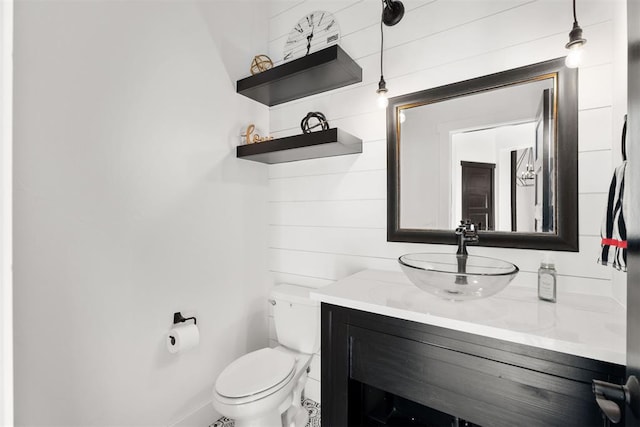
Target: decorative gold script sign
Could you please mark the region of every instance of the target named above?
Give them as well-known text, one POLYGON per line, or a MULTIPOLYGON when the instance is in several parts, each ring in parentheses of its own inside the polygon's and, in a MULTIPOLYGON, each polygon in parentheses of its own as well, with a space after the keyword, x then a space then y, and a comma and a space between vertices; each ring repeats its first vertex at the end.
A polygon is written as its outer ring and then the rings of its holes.
POLYGON ((261 142, 272 140, 275 138, 272 136, 261 137, 260 135, 256 133, 254 134, 255 129, 255 125, 254 124, 250 124, 247 128, 245 133, 246 134, 242 135, 245 139, 245 143, 248 144, 256 143, 261 142))

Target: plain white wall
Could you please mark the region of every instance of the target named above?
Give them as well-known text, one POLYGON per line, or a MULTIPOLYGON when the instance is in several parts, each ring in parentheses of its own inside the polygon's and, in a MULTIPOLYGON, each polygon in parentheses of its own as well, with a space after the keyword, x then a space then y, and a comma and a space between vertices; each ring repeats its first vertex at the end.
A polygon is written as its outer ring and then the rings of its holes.
POLYGON ((207 4, 186 2, 20 1, 15 6, 15 321, 16 425, 170 425, 201 409, 210 422, 216 419, 209 405, 214 378, 234 357, 267 344, 265 300, 267 296, 266 224, 267 166, 236 159, 235 150, 241 129, 252 122, 267 129, 268 109, 235 93, 235 81, 247 74, 255 50, 266 43, 261 2, 218 2, 207 4), (202 340, 197 348, 174 356, 166 351, 165 338, 175 311, 197 316, 202 340))
MULTIPOLYGON (((299 133, 298 122, 309 111, 321 111, 327 116, 329 123, 363 139, 363 154, 269 166, 270 199, 269 262, 273 282, 296 281, 313 286, 321 286, 366 268, 398 270, 397 257, 406 252, 452 252, 452 246, 386 242, 386 133, 385 113, 376 107, 376 89, 380 74, 379 32, 380 2, 346 0, 339 2, 298 2, 293 6, 274 11, 270 18, 270 56, 281 59, 283 44, 293 24, 306 13, 316 9, 327 9, 334 13, 342 29, 341 47, 364 69, 362 83, 274 107, 270 113, 271 133, 279 137, 299 133)), ((466 0, 428 2, 407 0, 405 17, 397 26, 385 28, 385 78, 390 97, 518 67, 566 55, 565 45, 573 21, 571 2, 556 0, 527 1, 523 0, 488 1, 466 0)), ((626 47, 619 28, 624 24, 624 2, 615 0, 587 0, 578 2, 578 18, 588 42, 584 65, 579 70, 579 216, 580 253, 555 252, 559 290, 618 297, 623 294, 624 281, 612 286, 612 270, 597 264, 600 225, 606 202, 606 194, 613 169, 618 160, 618 146, 623 116, 626 110, 624 76, 626 65, 624 54, 626 47)), ((514 284, 535 287, 542 254, 538 251, 474 247, 469 250, 475 254, 506 259, 518 265, 521 271, 514 284)))
POLYGON ((13 0, 0 1, 0 425, 9 426, 13 424, 13 381, 12 280, 12 100, 12 87, 13 65, 12 57, 13 35, 13 0))

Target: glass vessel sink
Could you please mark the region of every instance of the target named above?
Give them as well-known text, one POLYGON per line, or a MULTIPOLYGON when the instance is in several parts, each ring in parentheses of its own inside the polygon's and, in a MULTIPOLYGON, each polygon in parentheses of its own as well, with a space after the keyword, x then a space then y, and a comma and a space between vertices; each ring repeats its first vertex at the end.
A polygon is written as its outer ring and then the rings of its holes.
POLYGON ((412 283, 422 290, 443 298, 451 300, 465 300, 483 298, 493 295, 505 288, 517 274, 519 269, 516 265, 502 260, 492 258, 468 255, 429 253, 414 253, 402 255, 398 260, 402 269, 412 283))

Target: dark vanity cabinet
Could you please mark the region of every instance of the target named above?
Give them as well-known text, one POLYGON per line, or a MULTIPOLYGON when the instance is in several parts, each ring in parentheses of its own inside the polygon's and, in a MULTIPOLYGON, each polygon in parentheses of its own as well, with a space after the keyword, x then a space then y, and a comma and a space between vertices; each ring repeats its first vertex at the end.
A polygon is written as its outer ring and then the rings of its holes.
POLYGON ((591 391, 592 378, 622 384, 625 372, 624 366, 410 321, 322 303, 321 315, 322 333, 322 425, 331 427, 348 426, 500 426, 597 426, 606 425, 591 391))

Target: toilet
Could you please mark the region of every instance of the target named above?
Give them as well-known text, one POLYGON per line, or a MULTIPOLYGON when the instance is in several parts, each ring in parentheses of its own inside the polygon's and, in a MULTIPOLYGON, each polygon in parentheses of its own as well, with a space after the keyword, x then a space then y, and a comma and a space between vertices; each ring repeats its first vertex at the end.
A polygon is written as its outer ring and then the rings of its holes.
POLYGON ((263 348, 244 355, 229 364, 219 375, 214 386, 212 403, 215 409, 224 416, 234 419, 236 427, 270 427, 274 426, 295 427, 304 427, 309 419, 307 411, 302 407, 301 402, 311 360, 313 355, 319 348, 320 307, 318 302, 309 299, 310 288, 286 284, 275 286, 270 294, 269 302, 273 305, 273 314, 278 342, 278 346, 274 348, 263 348))

